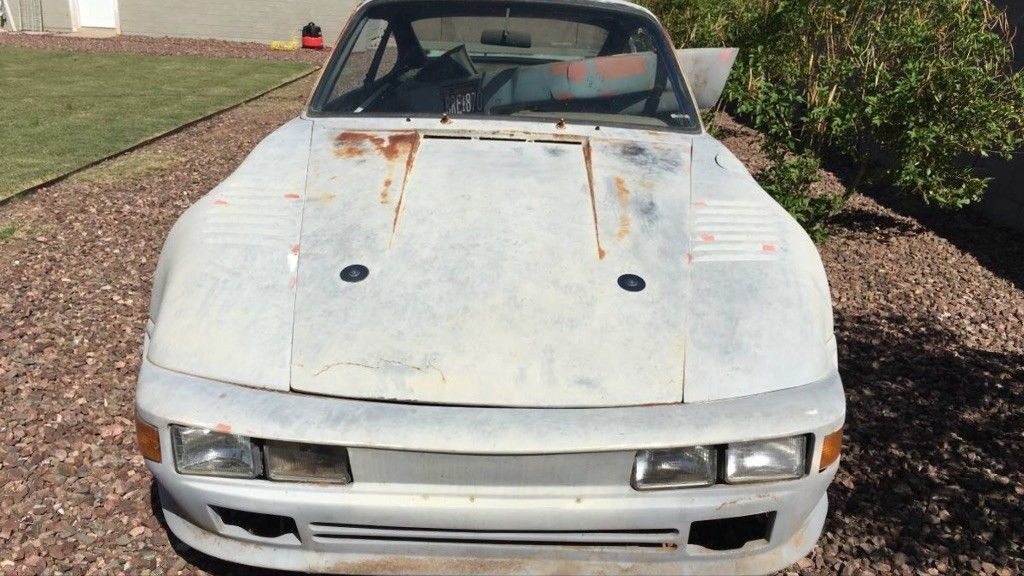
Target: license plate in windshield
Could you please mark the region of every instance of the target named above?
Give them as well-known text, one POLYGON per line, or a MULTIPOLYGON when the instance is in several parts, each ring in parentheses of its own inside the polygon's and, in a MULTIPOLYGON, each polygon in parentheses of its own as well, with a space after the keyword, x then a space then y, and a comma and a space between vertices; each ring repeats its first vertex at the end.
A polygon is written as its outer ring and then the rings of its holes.
POLYGON ((447 114, 451 115, 470 114, 478 111, 479 99, 479 91, 477 82, 468 82, 448 86, 443 89, 444 106, 447 114))

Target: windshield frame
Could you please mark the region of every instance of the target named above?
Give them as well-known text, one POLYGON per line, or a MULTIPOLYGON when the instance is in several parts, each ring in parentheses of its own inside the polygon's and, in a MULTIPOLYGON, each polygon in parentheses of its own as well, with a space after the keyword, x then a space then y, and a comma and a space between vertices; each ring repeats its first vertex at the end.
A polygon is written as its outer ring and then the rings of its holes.
MULTIPOLYGON (((689 114, 693 120, 693 126, 658 126, 626 121, 620 122, 605 120, 598 123, 603 126, 697 134, 704 133, 703 121, 698 107, 679 65, 678 57, 670 38, 658 19, 641 7, 625 3, 609 3, 591 0, 446 0, 451 4, 492 4, 513 6, 518 5, 534 6, 539 5, 566 8, 576 7, 588 10, 624 14, 636 18, 643 23, 655 45, 656 56, 665 65, 667 76, 683 113, 689 114)), ((333 51, 322 71, 308 102, 304 115, 311 118, 441 118, 441 113, 326 112, 321 109, 327 103, 335 83, 357 40, 368 12, 383 5, 431 3, 435 0, 372 0, 362 4, 351 17, 341 33, 333 51)), ((510 121, 535 123, 548 121, 543 117, 527 117, 512 115, 460 114, 459 120, 510 121)), ((565 124, 590 125, 596 122, 564 118, 565 124)), ((554 113, 550 120, 559 120, 554 113)))

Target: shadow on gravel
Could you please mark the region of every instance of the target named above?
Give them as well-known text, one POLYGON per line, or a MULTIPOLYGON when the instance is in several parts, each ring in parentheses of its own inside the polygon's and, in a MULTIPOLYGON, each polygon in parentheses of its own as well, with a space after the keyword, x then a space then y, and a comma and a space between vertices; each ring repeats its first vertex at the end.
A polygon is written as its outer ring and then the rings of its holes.
POLYGON ((863 232, 880 233, 887 238, 916 235, 925 229, 913 222, 874 211, 848 206, 831 220, 834 228, 855 232, 863 232))
POLYGON ((981 560, 1011 567, 1021 557, 1024 540, 1024 523, 1020 523, 1022 472, 1020 455, 1024 425, 1024 356, 995 354, 963 346, 955 335, 931 321, 901 317, 854 317, 836 314, 836 330, 840 341, 839 357, 848 400, 847 441, 841 474, 831 492, 833 509, 828 529, 860 541, 858 554, 875 561, 891 561, 898 554, 905 555, 910 566, 927 566, 926 560, 945 558, 949 566, 978 571, 981 560))
MULTIPOLYGON (((917 198, 894 193, 890 190, 876 186, 862 186, 858 191, 885 207, 901 215, 916 220, 921 226, 954 245, 960 250, 975 257, 981 265, 996 275, 1010 282, 1020 289, 1024 289, 1024 233, 1000 226, 987 219, 977 209, 967 208, 961 210, 945 209, 925 204, 917 198)), ((833 220, 839 228, 862 230, 880 217, 876 214, 862 212, 848 206, 833 220)), ((855 170, 843 159, 827 153, 822 158, 822 167, 834 175, 844 187, 849 188, 853 183, 855 170)), ((881 222, 880 228, 894 227, 912 231, 916 226, 893 219, 890 227, 881 222)))
POLYGON ((996 275, 1010 282, 1020 289, 1024 289, 1024 234, 992 223, 974 209, 947 210, 925 205, 915 199, 874 191, 866 191, 867 195, 882 205, 900 214, 914 219, 927 229, 948 241, 962 251, 975 257, 981 265, 996 275))

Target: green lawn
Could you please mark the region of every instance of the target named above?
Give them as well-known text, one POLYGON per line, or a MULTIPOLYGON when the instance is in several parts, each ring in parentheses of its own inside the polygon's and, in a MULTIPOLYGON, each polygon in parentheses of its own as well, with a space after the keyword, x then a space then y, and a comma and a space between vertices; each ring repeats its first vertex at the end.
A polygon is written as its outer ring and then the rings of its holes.
POLYGON ((258 94, 312 69, 307 63, 126 54, 89 54, 0 47, 0 199, 129 147, 144 140, 258 94))

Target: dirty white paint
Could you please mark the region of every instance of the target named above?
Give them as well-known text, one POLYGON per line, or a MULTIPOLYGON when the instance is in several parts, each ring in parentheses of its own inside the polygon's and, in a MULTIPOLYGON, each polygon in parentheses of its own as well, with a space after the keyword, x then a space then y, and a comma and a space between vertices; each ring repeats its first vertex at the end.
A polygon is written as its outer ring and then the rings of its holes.
POLYGON ((189 209, 174 226, 165 244, 155 277, 150 315, 153 325, 149 359, 158 365, 219 380, 279 390, 288 390, 294 293, 293 282, 293 249, 299 242, 311 124, 296 118, 256 147, 235 173, 189 209))
MULTIPOLYGON (((177 475, 171 458, 147 464, 159 483, 167 524, 185 543, 214 556, 266 567, 333 573, 517 573, 756 574, 779 570, 807 554, 820 533, 827 509, 825 491, 838 466, 818 472, 822 439, 845 421, 845 402, 837 368, 828 285, 816 249, 798 225, 756 184, 740 161, 708 134, 531 121, 368 117, 318 119, 301 116, 263 141, 233 175, 187 211, 170 233, 158 267, 136 400, 139 417, 160 429, 163 449, 169 454, 169 424, 190 425, 260 438, 348 446, 355 483, 341 487, 177 475), (634 453, 642 449, 721 444, 802 434, 811 436, 811 462, 803 479, 768 484, 638 492, 628 485, 634 453), (691 522, 776 511, 771 541, 753 541, 740 550, 717 552, 686 544, 691 522), (299 535, 260 538, 220 521, 210 505, 293 517, 299 535), (477 530, 496 544, 350 540, 345 535, 381 536, 412 527, 425 535, 477 530), (664 547, 637 550, 600 548, 617 530, 660 531, 630 538, 666 538, 664 547), (509 543, 508 538, 550 539, 554 530, 595 545, 576 547, 509 543), (622 273, 643 276, 647 289, 633 294, 616 285, 622 273), (339 272, 354 263, 370 269, 365 281, 344 283, 339 272)), ((736 55, 716 48, 687 73, 704 100, 717 96, 715 80, 700 77, 736 55)))
POLYGON ((840 428, 844 417, 843 391, 838 375, 800 387, 718 402, 587 409, 542 409, 462 407, 361 401, 306 394, 272 392, 180 374, 143 362, 136 402, 141 414, 153 425, 176 423, 213 429, 224 423, 236 434, 292 441, 386 449, 469 454, 530 454, 596 452, 734 442, 820 432, 822 436, 840 428))
MULTIPOLYGON (((318 121, 314 129, 294 330, 292 389, 338 396, 437 403, 512 406, 603 406, 678 402, 682 398, 687 264, 679 249, 685 245, 686 187, 690 143, 684 136, 665 137, 657 149, 626 141, 579 137, 560 143, 514 140, 481 140, 476 136, 495 137, 490 131, 463 133, 470 140, 433 138, 446 132, 347 132, 344 121, 318 121), (628 272, 645 276, 649 289, 636 295, 618 288, 617 277, 628 272), (340 283, 338 272, 349 263, 368 266, 370 276, 361 283, 340 283), (593 174, 588 176, 586 155, 590 155, 593 174)), ((517 129, 509 138, 552 138, 550 123, 539 135, 517 129)))
POLYGON ((498 121, 350 119, 294 120, 266 140, 232 177, 187 212, 171 234, 156 278, 152 362, 169 369, 235 383, 356 398, 496 406, 615 406, 714 400, 801 385, 825 377, 834 367, 827 345, 832 333, 828 287, 816 251, 797 224, 763 192, 730 153, 713 138, 668 132, 498 121), (369 267, 369 278, 359 283, 342 282, 338 273, 352 263, 369 267), (648 289, 632 294, 617 287, 619 274, 642 275, 648 289))
POLYGON ((813 243, 795 221, 763 191, 729 151, 707 135, 695 139, 690 223, 692 275, 690 283, 685 402, 697 402, 748 395, 794 386, 824 378, 838 369, 828 343, 833 337, 831 300, 825 272, 813 243))

